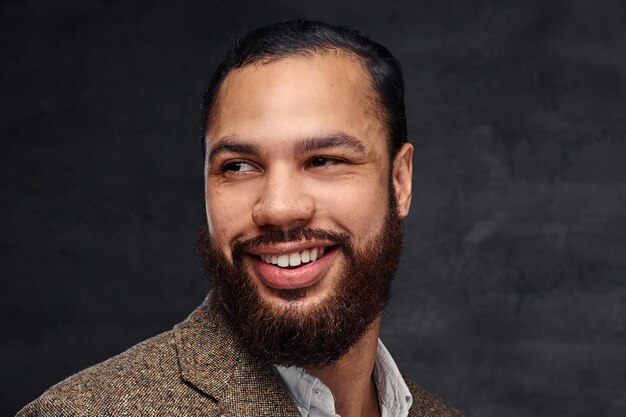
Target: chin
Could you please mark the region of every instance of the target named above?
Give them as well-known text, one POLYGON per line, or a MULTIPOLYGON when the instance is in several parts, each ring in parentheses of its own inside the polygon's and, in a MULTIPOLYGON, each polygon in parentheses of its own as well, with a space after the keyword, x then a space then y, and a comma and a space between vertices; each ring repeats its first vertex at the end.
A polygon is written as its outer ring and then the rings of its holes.
POLYGON ((291 289, 279 289, 273 288, 255 280, 255 286, 260 299, 269 306, 274 309, 276 313, 286 310, 299 310, 303 312, 314 310, 319 306, 322 305, 330 299, 332 294, 332 285, 327 285, 325 278, 308 287, 291 289))

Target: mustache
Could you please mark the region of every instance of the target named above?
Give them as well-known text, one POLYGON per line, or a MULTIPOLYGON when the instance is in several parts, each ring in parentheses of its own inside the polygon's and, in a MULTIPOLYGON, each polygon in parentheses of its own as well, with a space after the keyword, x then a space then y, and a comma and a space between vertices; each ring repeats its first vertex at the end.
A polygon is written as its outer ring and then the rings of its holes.
POLYGON ((233 243, 232 248, 233 258, 237 259, 243 255, 243 253, 257 246, 291 242, 298 242, 312 240, 320 240, 332 242, 346 249, 351 247, 350 237, 346 233, 316 228, 299 227, 286 230, 274 229, 252 238, 242 239, 237 240, 233 243))

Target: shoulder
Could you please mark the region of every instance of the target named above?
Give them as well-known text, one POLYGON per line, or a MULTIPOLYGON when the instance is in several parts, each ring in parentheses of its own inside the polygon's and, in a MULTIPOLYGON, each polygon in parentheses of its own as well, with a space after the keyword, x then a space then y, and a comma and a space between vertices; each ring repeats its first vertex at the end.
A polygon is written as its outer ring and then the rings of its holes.
POLYGON ((440 398, 428 392, 407 378, 405 377, 405 381, 413 398, 413 403, 409 411, 409 417, 463 417, 463 414, 451 406, 447 404, 440 398))
MULTIPOLYGON (((193 396, 198 396, 194 390, 186 386, 181 379, 176 350, 176 345, 173 331, 169 331, 145 341, 106 361, 86 369, 72 376, 52 387, 36 400, 26 406, 18 413, 18 417, 35 416, 96 416, 101 415, 114 416, 119 414, 134 415, 157 415, 164 411, 162 407, 165 403, 170 411, 165 414, 186 415, 185 409, 193 396)), ((195 399, 194 403, 210 408, 210 404, 204 404, 206 399, 195 399)))

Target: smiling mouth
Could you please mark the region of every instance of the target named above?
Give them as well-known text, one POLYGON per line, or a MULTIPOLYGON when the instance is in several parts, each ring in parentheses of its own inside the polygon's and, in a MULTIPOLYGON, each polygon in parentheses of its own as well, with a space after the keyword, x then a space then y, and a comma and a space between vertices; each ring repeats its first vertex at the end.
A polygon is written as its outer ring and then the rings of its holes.
POLYGON ((276 289, 297 289, 309 287, 324 278, 334 263, 335 256, 339 245, 323 245, 317 246, 310 246, 297 251, 295 247, 277 248, 253 249, 253 253, 248 253, 251 257, 251 265, 257 278, 266 286, 276 289))
POLYGON ((303 264, 307 264, 313 262, 322 257, 329 248, 324 247, 307 249, 297 252, 275 255, 261 255, 259 256, 262 261, 268 264, 275 265, 282 268, 290 268, 297 267, 303 264))

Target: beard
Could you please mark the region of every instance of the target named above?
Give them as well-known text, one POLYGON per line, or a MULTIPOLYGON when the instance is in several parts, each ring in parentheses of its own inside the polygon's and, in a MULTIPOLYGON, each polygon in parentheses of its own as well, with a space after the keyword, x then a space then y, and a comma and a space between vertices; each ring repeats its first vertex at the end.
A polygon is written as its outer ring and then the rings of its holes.
POLYGON ((389 203, 384 223, 377 236, 370 240, 361 249, 357 249, 347 234, 334 231, 301 227, 286 231, 275 229, 251 239, 235 241, 232 246, 232 264, 212 242, 207 225, 201 229, 197 244, 206 270, 219 302, 226 312, 233 330, 253 356, 262 363, 289 366, 295 365, 319 368, 331 365, 345 355, 353 345, 359 341, 372 324, 382 313, 390 297, 391 284, 400 257, 403 235, 402 223, 397 214, 395 195, 390 189, 389 203), (310 287, 295 289, 267 289, 287 302, 285 307, 276 307, 263 300, 259 294, 252 279, 245 270, 244 259, 247 250, 258 245, 307 240, 313 239, 335 242, 338 250, 344 255, 345 261, 330 295, 320 302, 303 307, 297 300, 302 299, 326 277, 310 287))

